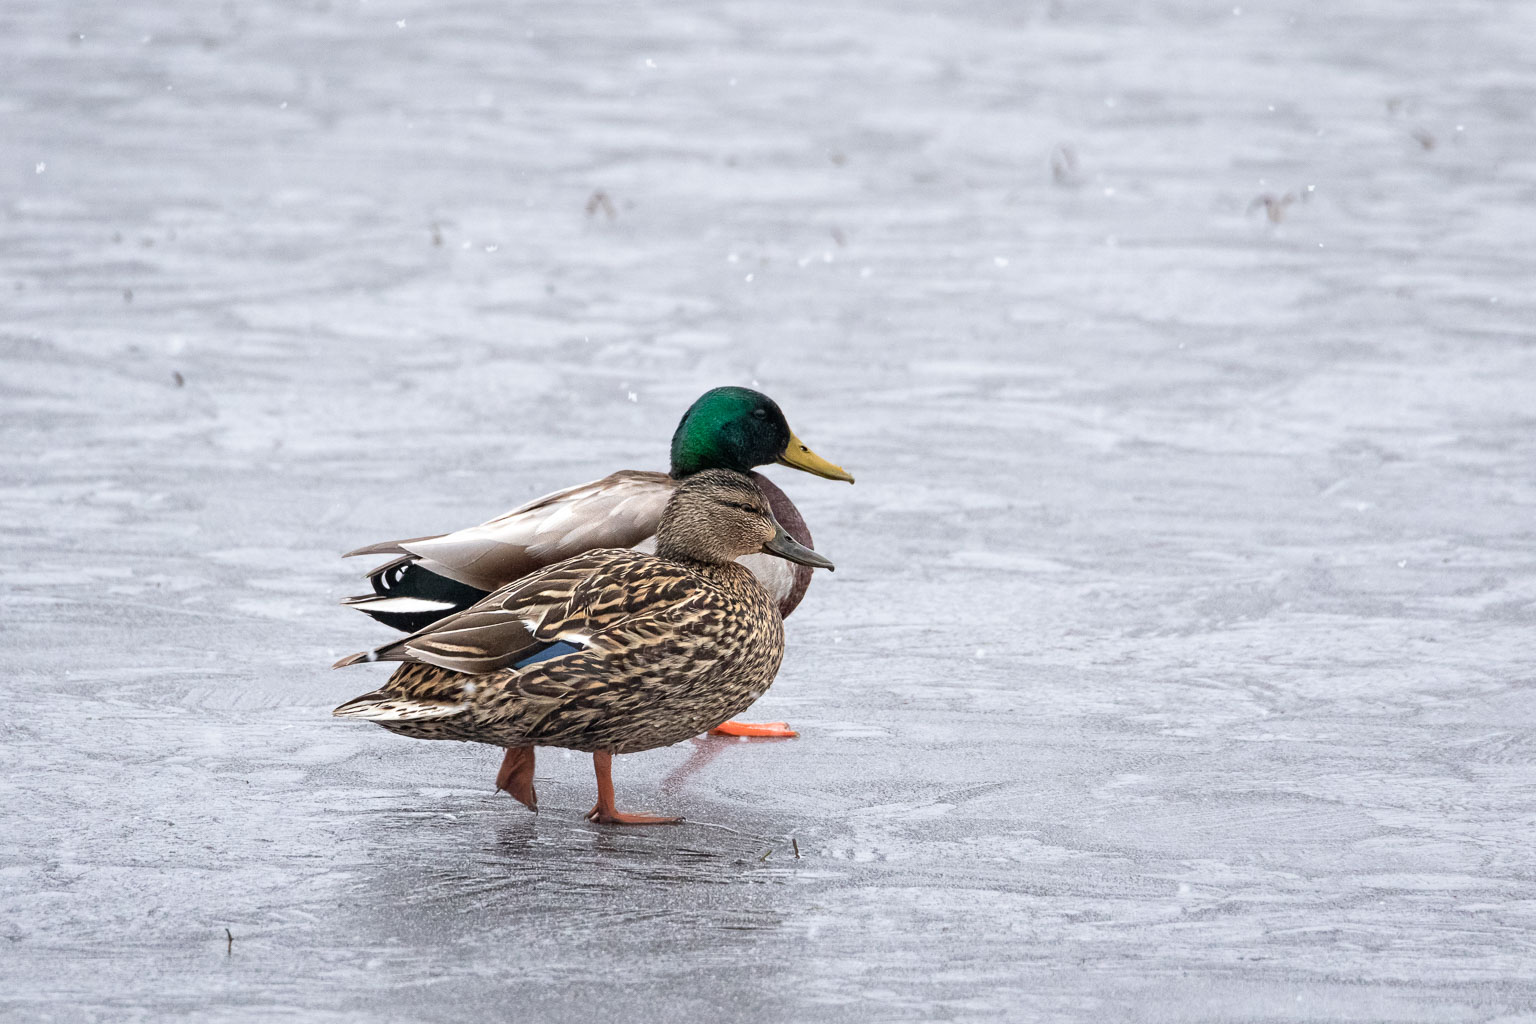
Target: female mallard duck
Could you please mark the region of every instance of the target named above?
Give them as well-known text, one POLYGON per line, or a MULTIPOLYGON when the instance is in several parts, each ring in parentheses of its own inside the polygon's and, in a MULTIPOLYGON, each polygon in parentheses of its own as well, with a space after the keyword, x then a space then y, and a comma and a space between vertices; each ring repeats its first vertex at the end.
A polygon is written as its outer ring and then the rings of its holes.
MULTIPOLYGON (((348 553, 397 556, 368 573, 375 593, 347 599, 346 603, 395 628, 412 633, 478 602, 489 592, 579 552, 601 548, 651 548, 664 507, 679 482, 706 469, 728 469, 751 476, 787 533, 804 547, 813 546, 812 537, 797 509, 782 491, 752 468, 776 462, 830 479, 854 482, 850 474, 811 451, 790 429, 779 406, 767 396, 748 388, 720 387, 704 393, 684 414, 672 438, 669 474, 622 470, 602 479, 546 495, 483 524, 443 535, 374 544, 348 553)), ((742 559, 776 601, 781 616, 788 616, 802 599, 812 575, 810 568, 755 554, 742 559)), ((758 725, 731 722, 717 731, 735 735, 794 736, 782 722, 758 725)))
POLYGON ((408 737, 478 741, 508 748, 498 785, 535 811, 533 747, 554 746, 593 752, 599 800, 586 817, 603 823, 648 824, 682 819, 620 813, 613 804, 612 755, 664 747, 708 730, 748 707, 768 689, 781 663, 784 640, 779 608, 754 575, 735 559, 760 552, 806 566, 832 568, 831 562, 794 540, 775 519, 769 502, 749 477, 722 469, 691 474, 673 489, 660 517, 655 555, 622 548, 589 551, 522 577, 476 604, 404 639, 339 661, 337 667, 368 661, 403 661, 385 686, 341 705, 335 716, 366 719, 408 737))

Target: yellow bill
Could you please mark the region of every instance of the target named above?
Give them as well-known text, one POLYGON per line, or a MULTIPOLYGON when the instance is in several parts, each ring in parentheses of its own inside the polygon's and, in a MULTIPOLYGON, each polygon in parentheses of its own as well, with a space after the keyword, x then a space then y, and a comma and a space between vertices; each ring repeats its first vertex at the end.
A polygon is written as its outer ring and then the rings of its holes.
POLYGON ((789 442, 784 452, 778 457, 777 462, 827 479, 840 480, 853 483, 855 478, 840 467, 826 460, 814 452, 791 431, 789 442))

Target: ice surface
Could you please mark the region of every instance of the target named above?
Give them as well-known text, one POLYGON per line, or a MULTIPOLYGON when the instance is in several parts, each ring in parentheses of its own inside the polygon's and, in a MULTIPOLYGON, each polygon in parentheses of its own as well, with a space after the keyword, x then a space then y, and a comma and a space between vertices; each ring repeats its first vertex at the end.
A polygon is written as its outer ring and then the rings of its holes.
POLYGON ((1536 332, 1536 5, 1489 0, 1369 2, 661 3, 8 2, 0 13, 0 632, 6 700, 0 749, 0 1014, 15 1020, 242 1021, 1491 1020, 1536 1015, 1536 332), (658 468, 680 409, 708 385, 756 382, 781 401, 800 436, 860 478, 854 488, 775 469, 836 564, 791 621, 786 669, 753 716, 793 722, 799 741, 688 745, 619 760, 627 806, 687 814, 680 828, 620 831, 583 823, 594 789, 587 758, 542 754, 537 818, 491 790, 495 750, 408 741, 328 714, 386 670, 326 668, 385 634, 336 602, 360 582, 341 550, 475 522, 539 493, 624 467, 658 468))

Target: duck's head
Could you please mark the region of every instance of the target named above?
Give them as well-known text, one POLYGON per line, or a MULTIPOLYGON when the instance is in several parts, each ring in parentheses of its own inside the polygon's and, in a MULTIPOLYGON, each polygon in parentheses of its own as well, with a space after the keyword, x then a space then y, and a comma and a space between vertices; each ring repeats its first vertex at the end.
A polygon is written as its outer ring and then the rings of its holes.
POLYGON ((777 522, 765 497, 749 477, 734 471, 714 469, 690 475, 678 485, 666 505, 657 532, 657 554, 661 557, 726 564, 745 554, 766 553, 808 566, 833 569, 833 562, 791 538, 777 522))
POLYGON ((671 442, 671 476, 679 480, 707 469, 727 469, 746 474, 755 467, 778 462, 825 478, 853 482, 853 476, 815 453, 794 434, 777 404, 770 397, 749 388, 721 387, 706 392, 690 406, 677 427, 671 442))

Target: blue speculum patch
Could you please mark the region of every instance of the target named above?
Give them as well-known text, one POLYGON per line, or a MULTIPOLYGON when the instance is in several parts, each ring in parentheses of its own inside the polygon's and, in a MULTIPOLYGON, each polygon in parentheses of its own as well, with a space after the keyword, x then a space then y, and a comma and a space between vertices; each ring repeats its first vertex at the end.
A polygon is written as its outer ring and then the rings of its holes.
POLYGON ((579 651, 584 649, 577 645, 563 641, 556 641, 513 663, 512 668, 521 668, 532 664, 579 651))

